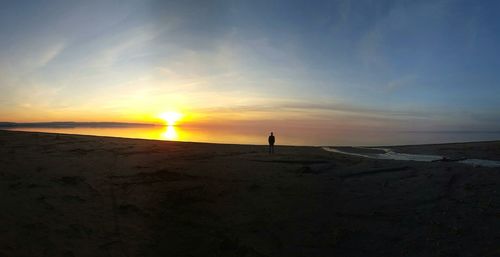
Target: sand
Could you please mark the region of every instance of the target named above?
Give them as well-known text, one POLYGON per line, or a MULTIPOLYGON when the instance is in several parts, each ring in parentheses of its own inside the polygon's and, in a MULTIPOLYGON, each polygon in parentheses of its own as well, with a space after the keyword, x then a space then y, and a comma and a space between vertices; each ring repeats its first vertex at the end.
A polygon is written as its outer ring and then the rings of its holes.
MULTIPOLYGON (((269 155, 265 146, 186 143, 103 137, 0 131, 0 256, 500 256, 500 216, 499 169, 479 167, 450 162, 429 163, 406 161, 376 160, 331 153, 315 147, 277 147, 275 155, 269 155)), ((498 160, 500 142, 398 147, 413 153, 443 152, 498 160)))

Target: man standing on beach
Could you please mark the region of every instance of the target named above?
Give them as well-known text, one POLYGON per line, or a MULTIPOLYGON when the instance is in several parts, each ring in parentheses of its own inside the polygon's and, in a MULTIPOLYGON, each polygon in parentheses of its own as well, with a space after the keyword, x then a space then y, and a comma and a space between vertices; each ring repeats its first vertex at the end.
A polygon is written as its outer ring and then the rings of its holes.
POLYGON ((275 138, 273 134, 273 133, 272 131, 269 137, 268 136, 269 147, 269 151, 270 155, 272 153, 274 153, 274 148, 275 138))

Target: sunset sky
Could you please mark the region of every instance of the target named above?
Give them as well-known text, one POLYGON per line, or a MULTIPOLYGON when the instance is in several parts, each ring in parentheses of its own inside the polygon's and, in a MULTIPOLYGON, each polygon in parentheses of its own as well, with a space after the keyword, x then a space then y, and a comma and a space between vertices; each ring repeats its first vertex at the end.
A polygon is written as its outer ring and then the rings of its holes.
POLYGON ((500 130, 500 3, 493 1, 291 1, 122 1, 2 1, 0 11, 0 121, 26 122, 37 121, 99 121, 156 122, 161 113, 170 111, 184 113, 186 123, 208 123, 221 122, 246 124, 273 121, 300 126, 437 131, 500 130))

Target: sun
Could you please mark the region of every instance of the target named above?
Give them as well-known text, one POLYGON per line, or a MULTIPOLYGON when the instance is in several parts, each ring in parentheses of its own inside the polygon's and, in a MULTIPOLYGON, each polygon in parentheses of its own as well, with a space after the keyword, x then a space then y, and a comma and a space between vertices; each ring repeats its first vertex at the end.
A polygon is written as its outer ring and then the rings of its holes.
POLYGON ((181 113, 175 112, 167 112, 159 114, 161 115, 158 116, 165 121, 168 126, 176 125, 177 122, 181 119, 183 115, 181 113))

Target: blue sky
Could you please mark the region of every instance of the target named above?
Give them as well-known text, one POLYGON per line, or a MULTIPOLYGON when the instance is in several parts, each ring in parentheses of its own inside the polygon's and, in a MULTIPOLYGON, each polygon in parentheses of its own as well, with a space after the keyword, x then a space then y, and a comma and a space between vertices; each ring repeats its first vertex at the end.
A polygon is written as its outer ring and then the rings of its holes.
POLYGON ((232 122, 277 120, 314 126, 406 130, 500 130, 500 54, 497 46, 500 42, 499 4, 495 1, 345 1, 28 1, 2 1, 0 18, 0 120, 23 121, 79 120, 84 121, 133 121, 152 120, 159 113, 172 110, 192 114, 192 120, 226 120, 232 122))

